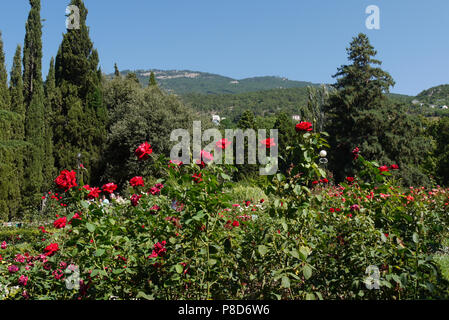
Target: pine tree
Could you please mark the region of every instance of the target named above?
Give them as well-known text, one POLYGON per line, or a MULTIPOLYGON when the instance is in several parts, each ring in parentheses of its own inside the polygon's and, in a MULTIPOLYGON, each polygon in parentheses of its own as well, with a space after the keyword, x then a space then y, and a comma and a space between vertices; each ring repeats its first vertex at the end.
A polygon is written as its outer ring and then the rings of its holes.
POLYGON ((25 182, 24 199, 25 203, 33 207, 37 206, 40 200, 43 182, 43 172, 45 157, 44 151, 45 137, 44 113, 45 109, 44 104, 45 100, 41 70, 42 66, 42 27, 40 15, 40 0, 30 0, 31 8, 26 25, 26 31, 24 47, 23 62, 24 99, 26 108, 25 133, 25 141, 29 143, 29 150, 26 154, 25 163, 25 182))
POLYGON ((70 4, 78 7, 80 14, 80 29, 68 29, 64 36, 56 57, 55 71, 56 85, 61 93, 61 104, 56 108, 54 137, 55 145, 55 159, 56 167, 60 169, 78 168, 80 162, 91 171, 86 177, 86 183, 90 183, 90 179, 97 169, 100 156, 106 137, 106 127, 107 111, 102 101, 101 72, 98 68, 99 59, 97 50, 93 49, 93 44, 89 36, 89 28, 85 25, 88 12, 81 0, 72 0, 70 4), (81 157, 77 158, 79 153, 81 157))
POLYGON ((155 77, 154 72, 151 72, 149 80, 149 86, 153 86, 157 87, 157 83, 155 77))
POLYGON ((356 147, 362 148, 367 159, 385 159, 385 153, 378 140, 379 135, 384 128, 382 121, 386 98, 384 94, 394 83, 390 75, 379 68, 372 66, 381 64, 381 62, 372 58, 377 53, 371 45, 366 35, 360 33, 351 43, 347 50, 348 58, 353 64, 341 66, 333 77, 338 78, 334 88, 338 90, 331 96, 327 111, 329 124, 326 131, 331 134, 330 141, 332 148, 330 165, 337 180, 343 179, 350 171, 352 158, 351 151, 356 147))
POLYGON ((337 181, 343 180, 345 176, 353 174, 352 151, 355 147, 359 148, 365 158, 371 160, 376 160, 380 163, 388 165, 394 163, 398 164, 403 168, 399 171, 405 183, 422 183, 425 176, 419 172, 419 157, 424 158, 427 148, 426 138, 421 135, 419 122, 407 115, 403 105, 390 103, 386 95, 391 87, 395 84, 391 76, 376 65, 380 65, 381 61, 374 59, 376 52, 365 34, 358 34, 347 49, 348 57, 352 64, 341 66, 334 76, 338 81, 333 85, 336 90, 329 98, 329 103, 326 107, 327 125, 326 131, 330 133, 331 150, 329 154, 329 167, 334 172, 334 176, 337 181))

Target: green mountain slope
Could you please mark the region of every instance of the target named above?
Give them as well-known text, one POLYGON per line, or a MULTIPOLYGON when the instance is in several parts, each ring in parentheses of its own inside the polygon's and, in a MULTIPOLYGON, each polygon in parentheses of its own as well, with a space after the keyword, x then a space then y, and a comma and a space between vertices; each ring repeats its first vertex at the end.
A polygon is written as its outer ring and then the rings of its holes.
POLYGON ((417 100, 422 103, 431 104, 438 106, 449 105, 449 84, 444 84, 446 85, 440 85, 423 91, 419 94, 416 97, 417 100))
MULTIPOLYGON (((153 71, 159 86, 169 92, 181 95, 190 93, 209 94, 234 94, 266 90, 288 88, 299 88, 309 86, 314 86, 319 85, 310 82, 289 80, 290 79, 273 76, 267 76, 248 78, 239 80, 215 74, 186 70, 170 70, 166 71, 153 69, 155 70, 125 70, 121 72, 122 76, 132 72, 136 73, 139 80, 144 86, 148 85, 150 72, 153 71)), ((114 75, 108 75, 109 78, 114 75)))

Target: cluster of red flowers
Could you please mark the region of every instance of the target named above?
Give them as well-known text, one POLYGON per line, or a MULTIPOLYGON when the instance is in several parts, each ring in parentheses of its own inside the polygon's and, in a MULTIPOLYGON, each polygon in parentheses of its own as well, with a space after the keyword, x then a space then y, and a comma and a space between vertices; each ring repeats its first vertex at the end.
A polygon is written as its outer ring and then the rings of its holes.
POLYGON ((322 179, 318 181, 313 181, 312 184, 314 185, 318 185, 316 184, 321 183, 324 184, 329 183, 329 180, 325 178, 322 179))
POLYGON ((65 217, 61 217, 63 218, 60 218, 56 220, 55 220, 53 224, 55 228, 60 229, 64 228, 65 227, 67 222, 67 218, 65 217))
POLYGON ((73 187, 77 187, 76 176, 76 172, 74 171, 63 170, 60 174, 55 180, 55 182, 58 187, 58 188, 63 189, 66 191, 73 187))
POLYGON ((165 256, 167 250, 165 249, 166 242, 165 240, 160 243, 159 242, 154 245, 153 247, 153 251, 152 254, 147 258, 152 258, 161 257, 165 256))
POLYGON ((149 156, 152 152, 153 151, 150 144, 147 142, 145 142, 139 146, 135 151, 135 155, 137 156, 139 160, 145 160, 149 158, 149 156))
POLYGON ((47 256, 51 256, 59 250, 59 247, 57 243, 53 243, 49 245, 44 249, 46 257, 47 256))
POLYGON ((228 220, 225 226, 227 228, 231 229, 233 227, 239 227, 240 225, 239 221, 235 220, 234 221, 228 220))
POLYGON ((387 172, 390 170, 388 169, 394 170, 398 170, 399 168, 400 167, 396 164, 393 164, 389 166, 389 167, 385 165, 378 168, 380 172, 380 173, 387 172))
POLYGON ((164 186, 163 184, 159 183, 154 186, 150 188, 149 193, 153 194, 151 195, 156 195, 160 194, 161 191, 164 186))

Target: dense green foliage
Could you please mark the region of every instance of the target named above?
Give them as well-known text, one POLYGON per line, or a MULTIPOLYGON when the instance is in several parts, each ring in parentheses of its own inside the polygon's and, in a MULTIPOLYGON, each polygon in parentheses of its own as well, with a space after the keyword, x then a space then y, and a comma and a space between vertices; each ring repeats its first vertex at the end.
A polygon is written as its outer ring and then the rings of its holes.
MULTIPOLYGON (((154 153, 169 156, 174 142, 170 142, 170 134, 174 129, 181 128, 190 129, 194 118, 190 110, 183 106, 175 96, 166 94, 152 86, 143 88, 131 78, 116 78, 104 84, 104 102, 109 112, 109 117, 107 141, 105 147, 105 153, 107 157, 102 158, 103 169, 102 181, 110 180, 121 184, 139 172, 146 176, 157 175, 157 172, 143 169, 141 163, 135 160, 134 151, 141 141, 152 141, 154 153)), ((206 129, 212 126, 209 119, 202 119, 202 127, 206 129)))

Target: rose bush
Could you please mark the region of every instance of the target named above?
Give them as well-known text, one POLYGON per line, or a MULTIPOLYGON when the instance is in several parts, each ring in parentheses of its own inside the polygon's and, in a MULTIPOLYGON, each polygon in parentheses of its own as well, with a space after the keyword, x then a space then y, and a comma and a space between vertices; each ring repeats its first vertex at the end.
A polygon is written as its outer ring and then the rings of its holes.
MULTIPOLYGON (((448 230, 448 190, 440 187, 428 190, 422 188, 402 189, 390 171, 400 169, 393 164, 389 166, 366 161, 358 148, 354 149, 354 164, 360 168, 358 175, 335 186, 317 162, 319 150, 328 147, 323 133, 313 133, 310 125, 301 125, 297 131, 296 144, 288 150, 296 160, 286 176, 279 173, 271 177, 265 192, 271 200, 250 199, 237 203, 232 202, 232 174, 236 169, 231 165, 214 166, 212 154, 202 153, 206 161, 193 161, 188 165, 152 155, 151 146, 146 142, 138 147, 135 154, 138 159, 154 166, 162 178, 153 183, 141 176, 131 177, 127 199, 112 196, 118 186, 111 182, 101 187, 77 186, 74 174, 65 170, 56 181, 62 193, 50 199, 57 207, 51 230, 40 227, 41 239, 31 248, 21 248, 5 241, 0 250, 0 297, 7 299, 361 299, 366 298, 389 299, 420 299, 448 297, 447 284, 431 257, 439 250, 448 230), (370 290, 367 270, 371 265, 379 269, 379 289, 370 290), (99 201, 102 194, 110 199, 109 205, 99 201)), ((268 139, 263 144, 270 148, 275 141, 268 139)))

